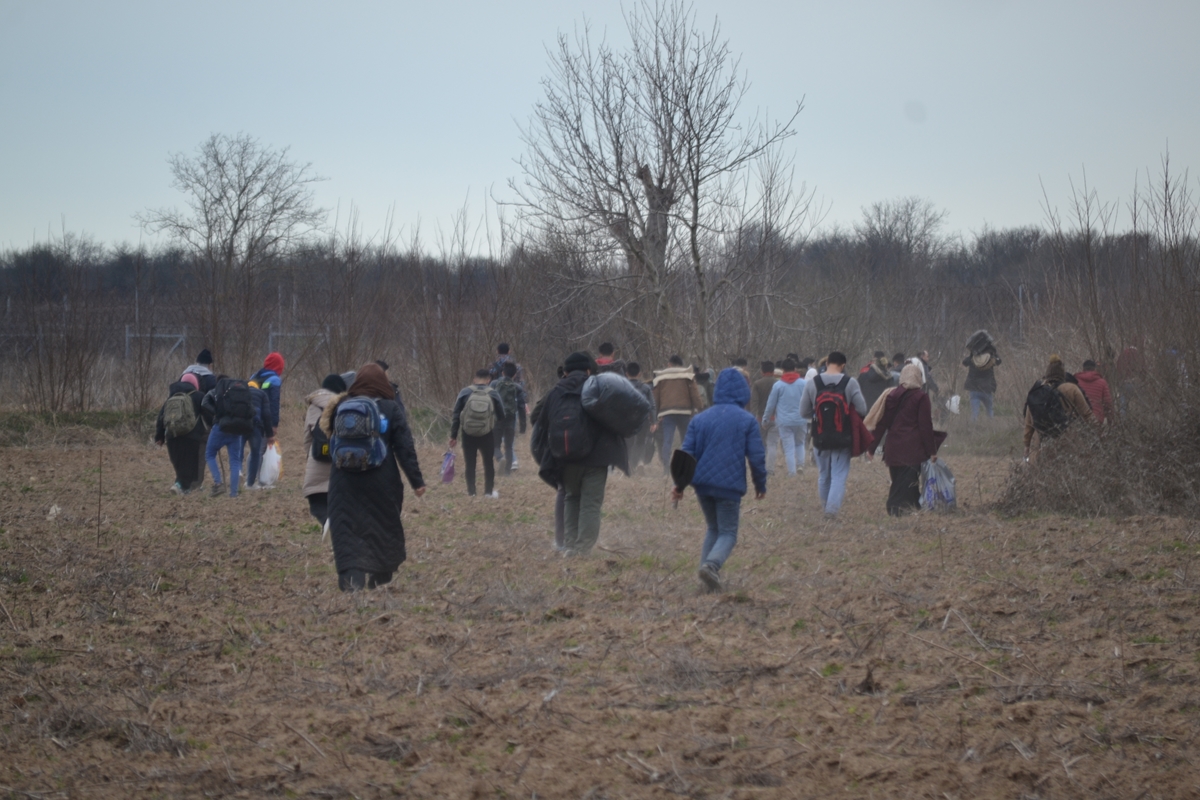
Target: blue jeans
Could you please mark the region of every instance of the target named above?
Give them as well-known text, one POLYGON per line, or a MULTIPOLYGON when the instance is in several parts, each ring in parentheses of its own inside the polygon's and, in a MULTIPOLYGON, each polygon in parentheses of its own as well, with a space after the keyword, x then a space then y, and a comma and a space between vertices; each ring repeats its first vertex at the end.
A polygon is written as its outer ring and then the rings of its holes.
POLYGON ((264 442, 263 431, 256 427, 245 441, 249 444, 249 455, 247 471, 247 486, 251 486, 256 482, 264 452, 264 442))
POLYGON ((679 437, 681 447, 692 415, 686 414, 669 414, 659 419, 663 434, 661 455, 664 471, 669 473, 675 431, 679 430, 679 437))
POLYGON ((230 465, 230 497, 237 497, 242 461, 243 445, 241 436, 226 433, 218 427, 214 427, 210 432, 205 453, 206 460, 215 485, 219 485, 223 482, 217 457, 218 452, 223 448, 227 448, 230 465))
POLYGON ((851 449, 840 449, 838 450, 816 450, 816 458, 819 471, 819 495, 826 514, 835 515, 839 512, 844 499, 851 460, 851 449))
POLYGON ((707 524, 707 528, 702 550, 701 564, 709 564, 719 571, 736 545, 740 516, 740 507, 741 499, 725 499, 697 493, 697 498, 707 524))
POLYGON ((798 467, 802 470, 805 464, 805 441, 807 433, 807 423, 796 426, 778 426, 780 444, 783 450, 789 475, 795 475, 798 467))
POLYGON ((993 397, 993 393, 972 391, 970 393, 971 415, 971 420, 974 421, 978 418, 981 405, 986 408, 989 418, 994 418, 993 397))

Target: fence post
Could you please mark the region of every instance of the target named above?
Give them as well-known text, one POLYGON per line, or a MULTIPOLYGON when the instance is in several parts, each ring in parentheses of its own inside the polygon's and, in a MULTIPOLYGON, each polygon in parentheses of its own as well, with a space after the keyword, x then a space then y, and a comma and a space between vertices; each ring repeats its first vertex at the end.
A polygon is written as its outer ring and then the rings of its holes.
POLYGON ((125 360, 128 360, 130 356, 130 327, 127 323, 125 326, 125 352, 124 356, 125 360))

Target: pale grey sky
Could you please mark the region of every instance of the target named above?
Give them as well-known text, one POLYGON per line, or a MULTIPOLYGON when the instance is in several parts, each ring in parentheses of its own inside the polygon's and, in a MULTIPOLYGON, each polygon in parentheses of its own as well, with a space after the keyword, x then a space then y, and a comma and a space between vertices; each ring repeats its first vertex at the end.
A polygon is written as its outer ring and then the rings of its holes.
MULTIPOLYGON (((626 41, 619 3, 491 2, 128 2, 0 0, 0 248, 29 246, 62 226, 109 243, 140 240, 133 214, 148 207, 179 204, 165 161, 170 152, 191 151, 210 134, 245 132, 280 147, 330 179, 317 189, 322 206, 358 205, 367 234, 381 229, 389 207, 406 233, 419 223, 429 245, 469 198, 472 217, 480 216, 488 193, 504 196, 522 150, 517 124, 527 119, 547 69, 546 45, 587 18, 615 44, 626 41)), ((1139 171, 1156 170, 1167 146, 1176 169, 1198 164, 1200 150, 1200 67, 1193 52, 1200 2, 1024 1, 696 2, 700 20, 718 18, 753 85, 746 110, 783 114, 802 96, 806 103, 790 142, 797 173, 830 208, 827 224, 850 225, 871 202, 915 194, 948 211, 950 229, 965 231, 1042 222, 1042 182, 1054 203, 1065 206, 1070 179, 1082 176, 1110 200, 1128 194, 1139 171)))

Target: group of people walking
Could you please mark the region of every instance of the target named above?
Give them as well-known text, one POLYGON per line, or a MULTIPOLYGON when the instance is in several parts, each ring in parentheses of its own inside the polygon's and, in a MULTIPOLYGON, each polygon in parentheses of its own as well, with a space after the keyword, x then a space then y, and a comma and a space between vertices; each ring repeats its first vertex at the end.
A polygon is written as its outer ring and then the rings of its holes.
MULTIPOLYGON (((558 380, 531 409, 523 372, 506 343, 498 346, 496 362, 479 370, 457 396, 450 415, 449 447, 463 446, 467 494, 477 495, 477 460, 483 459, 483 497, 496 500, 496 462, 503 476, 519 467, 514 438, 532 424, 530 450, 538 476, 555 489, 555 546, 567 556, 587 555, 597 543, 609 475, 617 469, 628 474, 659 455, 676 503, 690 484, 706 521, 698 575, 704 588, 720 589, 720 571, 737 543, 741 501, 752 486, 755 498, 764 498, 781 450, 789 477, 803 473, 810 444, 822 511, 832 519, 842 510, 852 460, 858 455, 871 459, 880 448, 892 480, 885 507, 896 516, 920 507, 920 465, 935 461, 945 434, 934 430, 932 408, 937 389, 927 355, 887 359, 881 351, 855 376, 847 372, 847 356, 835 350, 818 361, 790 354, 780 361, 762 361, 760 376, 752 381, 741 359, 715 376, 688 365, 677 354, 646 380, 639 364, 620 360, 607 342, 596 359, 583 350, 569 354, 558 371, 558 380)), ((372 362, 353 372, 328 374, 305 399, 303 491, 311 513, 331 536, 340 588, 347 591, 387 584, 405 558, 402 472, 418 497, 426 491, 406 410, 384 362, 372 362)), ((212 354, 205 349, 170 388, 156 424, 156 442, 166 445, 177 478, 171 490, 181 495, 201 487, 205 464, 212 476, 212 495, 238 496, 245 448, 249 447, 245 485, 257 485, 264 449, 274 442, 285 363, 282 354, 272 352, 245 382, 214 372, 212 354), (224 474, 217 455, 228 452, 228 475, 224 474)), ((1057 436, 1075 419, 1099 421, 1114 414, 1111 391, 1091 360, 1074 376, 1053 356, 1042 380, 1031 390, 1025 411, 1025 446, 1057 436)), ((991 338, 977 335, 968 344, 967 368, 973 408, 993 414, 994 369, 1000 362, 991 338)))

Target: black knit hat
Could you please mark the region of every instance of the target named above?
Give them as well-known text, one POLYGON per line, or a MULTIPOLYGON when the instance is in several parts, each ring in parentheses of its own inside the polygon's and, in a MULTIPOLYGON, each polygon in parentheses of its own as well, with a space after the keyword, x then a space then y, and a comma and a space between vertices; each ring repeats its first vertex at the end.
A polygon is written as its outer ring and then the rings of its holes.
POLYGON ((578 371, 588 370, 595 374, 597 369, 596 365, 590 354, 585 351, 578 351, 572 353, 565 359, 564 366, 567 373, 578 371))
POLYGON ((321 384, 322 388, 337 394, 339 394, 347 391, 347 386, 341 375, 336 373, 331 373, 325 377, 321 384))
POLYGON ((196 363, 206 365, 211 365, 213 362, 213 357, 209 349, 203 349, 198 355, 196 359, 196 363))

